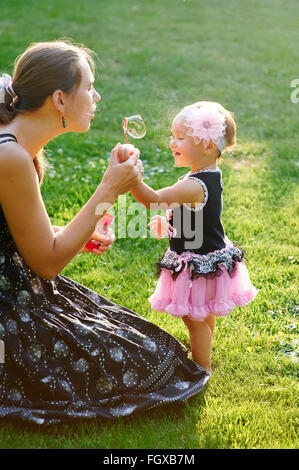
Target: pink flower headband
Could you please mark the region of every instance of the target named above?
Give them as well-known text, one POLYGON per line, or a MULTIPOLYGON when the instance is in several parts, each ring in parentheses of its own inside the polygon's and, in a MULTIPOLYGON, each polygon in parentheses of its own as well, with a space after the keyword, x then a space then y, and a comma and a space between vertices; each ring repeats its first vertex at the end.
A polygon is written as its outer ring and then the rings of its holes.
POLYGON ((5 91, 13 98, 15 98, 17 96, 12 86, 12 80, 9 74, 4 73, 3 73, 1 78, 0 76, 0 103, 4 103, 5 101, 5 91))
POLYGON ((215 143, 222 154, 226 146, 225 137, 225 132, 226 126, 224 114, 220 113, 218 109, 211 105, 203 105, 201 108, 191 107, 185 109, 181 112, 185 118, 184 126, 188 128, 187 134, 193 137, 195 143, 197 144, 202 141, 205 146, 211 141, 215 143))

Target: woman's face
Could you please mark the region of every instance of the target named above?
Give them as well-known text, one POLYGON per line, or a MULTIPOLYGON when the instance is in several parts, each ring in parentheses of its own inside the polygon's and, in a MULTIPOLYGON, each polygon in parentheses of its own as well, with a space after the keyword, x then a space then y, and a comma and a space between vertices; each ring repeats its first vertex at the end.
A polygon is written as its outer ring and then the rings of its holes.
POLYGON ((66 103, 64 116, 67 124, 67 130, 77 132, 85 132, 89 129, 91 120, 93 119, 96 108, 96 103, 102 98, 93 87, 94 77, 87 61, 82 60, 81 65, 81 82, 74 94, 68 96, 66 103))

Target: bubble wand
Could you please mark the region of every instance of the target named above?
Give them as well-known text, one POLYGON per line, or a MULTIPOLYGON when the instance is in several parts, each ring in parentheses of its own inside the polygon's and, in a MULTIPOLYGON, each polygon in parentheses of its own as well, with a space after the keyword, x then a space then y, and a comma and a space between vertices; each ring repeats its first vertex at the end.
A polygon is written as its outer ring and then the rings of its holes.
MULTIPOLYGON (((99 224, 97 226, 95 232, 99 234, 106 234, 109 226, 110 226, 114 219, 114 216, 107 212, 101 219, 99 224)), ((86 248, 91 251, 96 248, 96 249, 100 246, 101 242, 98 244, 96 244, 90 241, 88 241, 85 245, 86 248)))
POLYGON ((144 137, 146 133, 146 127, 144 122, 141 116, 139 115, 133 115, 135 116, 124 117, 122 122, 123 132, 124 130, 125 143, 122 147, 127 147, 130 151, 130 156, 133 155, 134 146, 132 144, 128 144, 127 138, 127 134, 136 139, 140 139, 144 137))
POLYGON ((127 144, 127 118, 125 118, 127 117, 123 118, 123 120, 122 124, 124 132, 125 140, 125 144, 127 144))

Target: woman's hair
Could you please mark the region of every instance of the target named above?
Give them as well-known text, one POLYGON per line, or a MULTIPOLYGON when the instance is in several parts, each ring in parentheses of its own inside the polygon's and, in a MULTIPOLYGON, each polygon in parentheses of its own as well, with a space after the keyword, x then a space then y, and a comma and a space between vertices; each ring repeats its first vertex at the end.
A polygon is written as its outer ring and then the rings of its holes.
MULTIPOLYGON (((212 104, 210 105, 216 106, 219 112, 225 116, 225 121, 226 127, 224 136, 225 140, 225 150, 232 148, 236 143, 236 125, 234 119, 233 113, 224 108, 221 104, 214 102, 200 101, 188 106, 184 107, 182 111, 191 108, 201 108, 202 106, 212 104)), ((218 156, 217 160, 221 159, 221 155, 218 156)))
MULTIPOLYGON (((70 94, 76 90, 80 84, 81 80, 81 69, 80 60, 85 59, 91 67, 93 74, 95 71, 95 63, 93 59, 93 51, 82 45, 73 43, 70 39, 47 42, 33 43, 15 60, 12 81, 12 87, 16 95, 15 99, 6 91, 4 103, 0 103, 0 124, 7 124, 13 120, 17 114, 38 110, 49 96, 59 89, 66 93, 70 94)), ((45 156, 44 149, 41 149, 35 157, 34 162, 39 178, 40 185, 46 169, 48 165, 45 156)))

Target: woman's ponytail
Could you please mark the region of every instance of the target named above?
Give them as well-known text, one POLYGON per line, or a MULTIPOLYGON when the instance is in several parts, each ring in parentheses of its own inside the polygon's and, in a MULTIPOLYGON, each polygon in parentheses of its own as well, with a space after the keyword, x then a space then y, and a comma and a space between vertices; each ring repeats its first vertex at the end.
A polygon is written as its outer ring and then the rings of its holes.
POLYGON ((17 111, 14 105, 15 98, 4 88, 2 91, 0 102, 0 124, 7 124, 11 122, 13 120, 17 113, 17 111))
MULTIPOLYGON (((14 119, 17 114, 25 113, 29 111, 35 111, 42 107, 48 97, 52 95, 55 91, 59 89, 69 94, 75 91, 80 84, 81 80, 81 67, 82 59, 85 59, 89 64, 93 72, 95 71, 95 64, 92 56, 94 52, 82 45, 73 44, 70 40, 57 41, 36 43, 31 44, 15 61, 12 81, 5 89, 0 91, 4 93, 4 102, 0 103, 0 124, 8 124, 14 119)), ((41 183, 46 169, 48 165, 45 156, 44 149, 41 149, 33 160, 41 183)))

